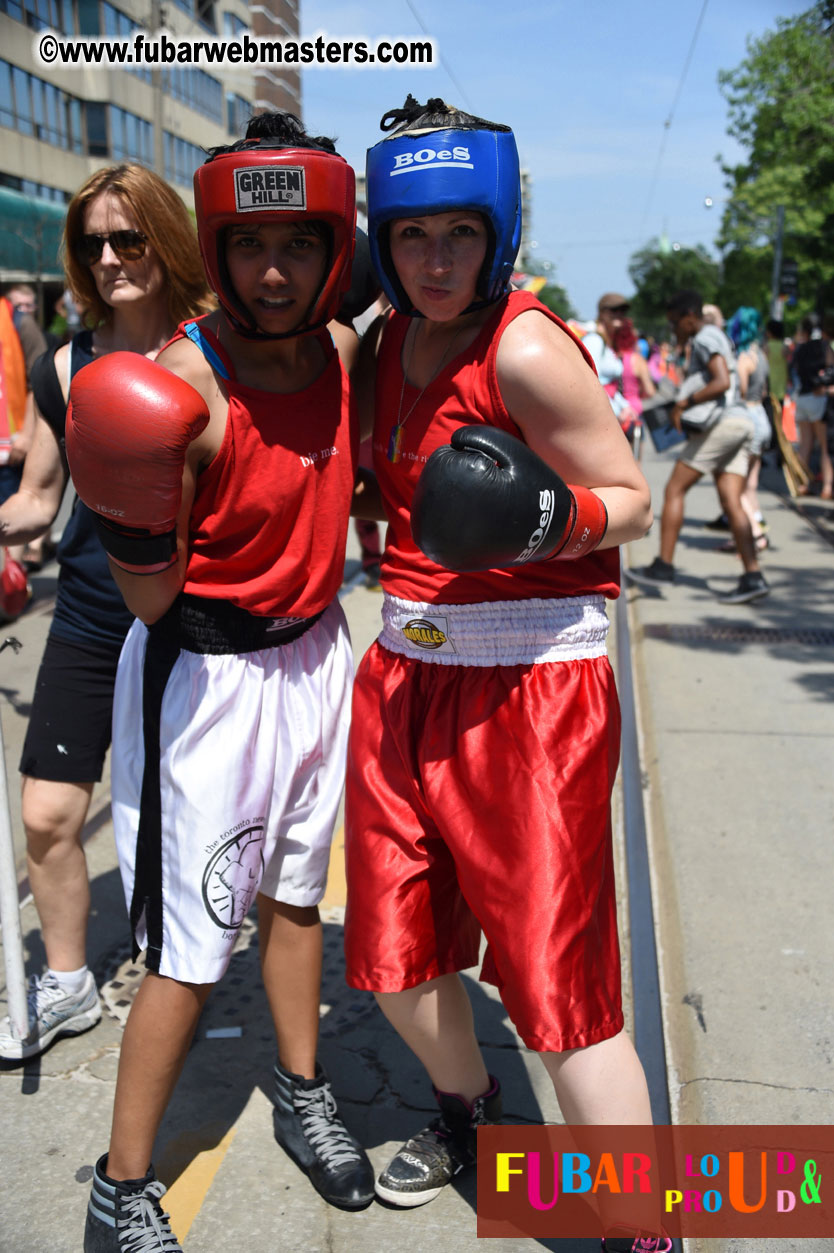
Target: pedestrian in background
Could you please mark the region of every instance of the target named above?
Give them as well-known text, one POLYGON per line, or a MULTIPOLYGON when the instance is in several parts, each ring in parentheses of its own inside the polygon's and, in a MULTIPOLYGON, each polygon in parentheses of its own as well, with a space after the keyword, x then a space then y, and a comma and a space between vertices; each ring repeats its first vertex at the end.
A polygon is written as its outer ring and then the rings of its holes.
POLYGON ((679 346, 688 349, 688 369, 671 416, 674 426, 688 434, 666 486, 660 528, 660 553, 649 566, 627 570, 628 579, 639 586, 659 588, 671 586, 675 580, 674 555, 684 516, 684 499, 690 488, 707 473, 714 477, 720 499, 745 569, 736 588, 718 599, 728 604, 753 602, 767 596, 770 590, 759 568, 750 522, 741 501, 749 465, 749 451, 753 436, 753 422, 739 400, 734 352, 728 337, 717 326, 703 322, 700 293, 685 289, 673 297, 667 314, 677 333, 679 346))
MULTIPOLYGON (((830 344, 823 334, 821 320, 817 314, 811 313, 802 318, 796 336, 796 343, 791 364, 791 371, 797 383, 796 408, 800 456, 810 469, 814 450, 818 450, 821 485, 820 499, 831 500, 834 496, 834 463, 829 452, 825 417, 830 387, 825 380, 825 370, 834 367, 834 354, 830 344)), ((808 494, 810 489, 803 483, 798 490, 800 495, 808 494)))

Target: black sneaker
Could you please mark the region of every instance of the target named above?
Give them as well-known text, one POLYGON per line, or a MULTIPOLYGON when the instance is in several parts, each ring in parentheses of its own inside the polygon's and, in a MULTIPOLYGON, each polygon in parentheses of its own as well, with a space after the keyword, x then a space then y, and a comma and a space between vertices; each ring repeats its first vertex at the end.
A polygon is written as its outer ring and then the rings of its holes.
POLYGON ((675 567, 657 556, 648 567, 627 568, 624 573, 628 581, 640 586, 655 587, 673 585, 675 577, 675 567))
POLYGON ((718 597, 719 601, 724 604, 741 604, 755 601, 765 598, 770 592, 770 588, 763 575, 759 572, 746 572, 740 577, 737 587, 732 591, 718 597))
POLYGON ((731 528, 726 514, 723 512, 714 519, 705 523, 705 528, 712 531, 729 532, 731 528))
POLYGON ((168 1217, 159 1203, 166 1190, 156 1178, 152 1166, 143 1179, 123 1181, 112 1180, 105 1174, 106 1154, 96 1164, 88 1207, 83 1249, 85 1253, 125 1253, 129 1250, 144 1253, 181 1253, 181 1246, 171 1230, 168 1217))
POLYGON ((414 1207, 432 1201, 455 1175, 476 1162, 476 1128, 480 1125, 491 1125, 501 1122, 502 1101, 499 1082, 490 1075, 491 1087, 471 1104, 458 1095, 434 1091, 442 1114, 420 1132, 405 1143, 378 1178, 376 1185, 376 1196, 398 1207, 414 1207))
POLYGON ((372 1202, 374 1195, 374 1173, 367 1155, 341 1121, 328 1079, 320 1065, 316 1065, 316 1078, 311 1080, 286 1071, 277 1062, 274 1069, 274 1126, 276 1140, 308 1175, 315 1188, 325 1200, 337 1207, 352 1210, 362 1209, 372 1202))

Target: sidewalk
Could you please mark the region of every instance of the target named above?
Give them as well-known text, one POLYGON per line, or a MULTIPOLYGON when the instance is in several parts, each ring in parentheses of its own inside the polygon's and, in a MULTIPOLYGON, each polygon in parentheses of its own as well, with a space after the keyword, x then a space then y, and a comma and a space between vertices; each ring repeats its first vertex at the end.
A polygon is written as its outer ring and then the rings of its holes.
MULTIPOLYGON (((703 528, 720 510, 712 481, 701 481, 687 495, 686 520, 675 557, 676 586, 659 592, 629 588, 637 688, 643 731, 643 758, 672 1120, 679 1123, 834 1124, 834 933, 831 928, 834 728, 834 548, 771 491, 760 492, 771 546, 760 562, 773 592, 753 606, 723 606, 715 595, 733 586, 742 568, 738 558, 715 550, 728 537, 703 528)), ((647 449, 645 466, 658 519, 671 460, 647 449)), ((659 523, 649 537, 630 546, 629 563, 645 565, 657 554, 659 523)), ((802 507, 831 529, 831 507, 815 499, 802 507)), ((832 1241, 797 1241, 807 1253, 831 1251, 832 1241)), ((727 1250, 760 1249, 772 1242, 729 1241, 727 1250)), ((715 1251, 723 1242, 689 1242, 688 1248, 715 1251)), ((773 1249, 789 1249, 793 1242, 779 1240, 773 1249)))
MULTIPOLYGON (((707 585, 729 587, 737 576, 736 558, 714 552, 715 536, 694 523, 717 513, 714 489, 707 485, 692 490, 678 557, 683 578, 661 596, 629 590, 637 688, 644 724, 644 768, 673 1119, 682 1122, 832 1122, 834 1113, 831 906, 833 622, 830 614, 834 552, 808 525, 769 494, 763 494, 774 549, 764 561, 774 594, 756 607, 721 607, 707 585), (784 634, 752 642, 737 630, 751 624, 784 634), (796 643, 797 629, 821 632, 816 643, 796 643)), ((253 1253, 418 1253, 493 1249, 501 1253, 547 1248, 599 1253, 596 1241, 475 1240, 475 1180, 470 1173, 425 1208, 401 1212, 375 1205, 356 1215, 329 1208, 273 1141, 269 1094, 274 1037, 258 974, 253 928, 247 926, 228 975, 211 999, 159 1138, 156 1161, 186 1253, 214 1253, 245 1248, 253 1253), (212 1037, 217 1028, 240 1029, 240 1035, 212 1037)), ((85 1036, 62 1041, 26 1068, 0 1070, 0 1115, 4 1128, 0 1225, 2 1253, 78 1253, 93 1162, 106 1147, 121 1030, 137 975, 130 974, 122 899, 109 824, 102 824, 86 845, 93 879, 92 961, 108 1006, 101 1025, 85 1036)), ((341 883, 334 872, 324 912, 326 945, 321 1054, 347 1119, 380 1169, 400 1143, 433 1115, 429 1086, 368 995, 347 989, 341 969, 341 883)), ((508 1122, 558 1121, 552 1089, 537 1059, 522 1050, 491 987, 468 981, 490 1069, 501 1075, 508 1122)), ((16 792, 17 744, 28 698, 20 672, 11 683, 9 664, 0 671, 0 686, 17 706, 2 709, 11 792, 16 792)), ((358 584, 343 600, 359 655, 376 633, 381 598, 358 584)), ((645 467, 658 513, 670 464, 647 450, 645 467)), ((31 970, 42 962, 35 911, 23 910, 24 941, 31 970)), ((630 547, 633 564, 647 563, 656 552, 656 535, 630 547)), ((711 1242, 710 1253, 752 1251, 752 1242, 711 1242)), ((20 638, 38 632, 28 614, 14 630, 20 638)), ((803 1242, 806 1253, 821 1253, 831 1242, 803 1242)), ((787 1253, 793 1242, 780 1240, 772 1249, 787 1253)), ((35 638, 23 642, 38 662, 35 638)))

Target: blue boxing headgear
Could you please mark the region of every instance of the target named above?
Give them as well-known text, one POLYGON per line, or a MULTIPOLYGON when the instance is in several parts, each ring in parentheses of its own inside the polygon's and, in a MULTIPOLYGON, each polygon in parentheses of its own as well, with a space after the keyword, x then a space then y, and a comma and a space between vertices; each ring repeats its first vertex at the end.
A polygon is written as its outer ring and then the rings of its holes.
POLYGON ((368 234, 372 260, 385 292, 395 309, 409 315, 416 313, 401 284, 391 260, 388 226, 393 219, 425 216, 464 209, 480 213, 487 223, 489 239, 486 257, 477 281, 476 298, 465 313, 500 299, 509 288, 521 235, 521 196, 519 162, 514 135, 509 129, 449 128, 401 131, 378 142, 367 153, 368 234))

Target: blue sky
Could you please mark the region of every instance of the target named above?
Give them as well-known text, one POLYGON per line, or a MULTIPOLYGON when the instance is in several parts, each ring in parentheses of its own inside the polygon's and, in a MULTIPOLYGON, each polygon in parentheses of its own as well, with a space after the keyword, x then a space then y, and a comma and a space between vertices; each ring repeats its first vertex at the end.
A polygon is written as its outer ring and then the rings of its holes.
POLYGON ((532 232, 538 258, 550 263, 583 318, 592 316, 603 290, 633 291, 627 270, 630 254, 663 231, 672 243, 713 245, 726 192, 716 155, 735 162, 742 153, 726 134, 727 108, 717 84, 718 70, 735 68, 744 57, 747 38, 775 28, 777 16, 790 17, 810 8, 812 0, 709 0, 675 110, 657 177, 653 182, 667 118, 672 108, 704 0, 638 0, 630 5, 601 0, 395 0, 337 3, 333 0, 301 0, 301 34, 324 31, 337 38, 433 37, 445 65, 432 69, 316 69, 303 72, 303 111, 308 129, 337 136, 339 150, 358 169, 363 169, 365 149, 379 137, 378 122, 385 110, 401 104, 409 91, 421 100, 434 94, 515 129, 522 161, 533 177, 532 232))

